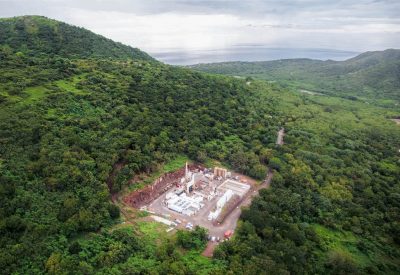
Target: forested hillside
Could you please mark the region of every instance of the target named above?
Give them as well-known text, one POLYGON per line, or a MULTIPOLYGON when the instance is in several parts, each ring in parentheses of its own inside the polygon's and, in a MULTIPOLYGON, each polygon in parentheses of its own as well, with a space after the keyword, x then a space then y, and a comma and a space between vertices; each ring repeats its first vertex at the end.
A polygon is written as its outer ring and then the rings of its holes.
POLYGON ((189 67, 198 70, 213 73, 242 76, 249 76, 270 81, 276 81, 286 87, 293 87, 297 89, 306 89, 311 91, 350 98, 355 97, 379 99, 400 99, 400 50, 389 49, 381 52, 367 52, 345 61, 325 61, 306 59, 292 59, 258 62, 234 62, 203 64, 194 65, 189 67))
MULTIPOLYGON (((211 75, 162 64, 146 57, 126 46, 107 43, 92 52, 63 43, 52 51, 51 36, 37 36, 43 26, 65 24, 39 17, 0 19, 1 24, 26 26, 27 22, 36 21, 37 31, 32 41, 30 28, 9 29, 7 35, 0 38, 0 259, 1 273, 10 274, 308 274, 316 273, 345 274, 353 273, 396 274, 400 269, 399 164, 400 128, 386 118, 399 115, 394 111, 344 99, 295 94, 279 86, 265 82, 211 75), (206 232, 200 228, 167 236, 161 224, 130 221, 123 224, 119 210, 110 197, 125 187, 129 179, 162 170, 164 165, 182 155, 197 162, 219 161, 233 169, 263 180, 268 166, 276 170, 271 189, 263 190, 248 209, 244 209, 239 226, 232 240, 221 244, 211 260, 200 255, 206 240, 206 232), (286 128, 285 146, 275 147, 276 132, 282 125, 286 128), (107 181, 114 165, 122 160, 126 164, 108 187, 107 181)), ((105 39, 86 31, 66 25, 55 29, 60 36, 79 45, 91 40, 96 45, 105 39), (82 39, 76 36, 75 31, 82 31, 82 39)))
MULTIPOLYGON (((109 253, 116 253, 115 258, 103 262, 105 256, 98 251, 92 256, 76 256, 76 248, 71 248, 71 240, 90 232, 96 232, 112 224, 119 215, 118 210, 110 201, 110 192, 117 192, 126 180, 143 171, 150 173, 178 154, 185 154, 194 160, 205 161, 209 156, 227 162, 234 160, 233 165, 244 172, 262 179, 266 172, 266 167, 259 158, 260 149, 274 143, 278 121, 272 121, 268 115, 274 115, 273 101, 258 102, 259 93, 250 89, 241 81, 228 78, 208 76, 187 70, 135 59, 121 60, 95 59, 68 59, 58 56, 46 56, 47 47, 37 49, 36 44, 26 49, 33 57, 7 50, 7 46, 2 44, 0 71, 2 76, 0 117, 1 171, 1 265, 6 273, 19 272, 25 274, 52 270, 54 274, 62 270, 68 270, 76 275, 87 267, 80 267, 79 262, 97 269, 109 267, 126 259, 134 253, 143 253, 136 247, 125 247, 117 237, 119 247, 109 253), (125 158, 129 163, 121 173, 120 180, 109 191, 105 183, 114 163, 125 158)), ((23 17, 15 20, 25 22, 31 18, 23 17)), ((155 254, 140 257, 151 257, 158 261, 155 254)), ((47 38, 37 45, 46 45, 47 38)), ((113 241, 107 237, 106 242, 113 241)), ((96 37, 85 37, 90 40, 96 37)))
POLYGON ((0 19, 0 44, 5 52, 9 52, 20 55, 26 55, 30 57, 42 57, 44 58, 58 56, 68 58, 102 58, 125 59, 130 58, 144 60, 153 60, 150 56, 138 49, 134 48, 118 43, 99 35, 93 33, 85 29, 69 25, 65 23, 39 16, 25 16, 21 17, 9 18, 0 19))
POLYGON ((392 113, 392 111, 371 107, 364 103, 343 99, 310 95, 299 96, 277 88, 281 104, 279 106, 287 120, 285 124, 285 146, 276 148, 269 159, 269 165, 276 169, 271 188, 263 191, 247 210, 242 211, 243 223, 234 241, 223 244, 215 254, 216 258, 227 262, 230 270, 245 274, 329 274, 396 274, 400 271, 399 226, 400 165, 399 167, 400 127, 383 117, 392 113))

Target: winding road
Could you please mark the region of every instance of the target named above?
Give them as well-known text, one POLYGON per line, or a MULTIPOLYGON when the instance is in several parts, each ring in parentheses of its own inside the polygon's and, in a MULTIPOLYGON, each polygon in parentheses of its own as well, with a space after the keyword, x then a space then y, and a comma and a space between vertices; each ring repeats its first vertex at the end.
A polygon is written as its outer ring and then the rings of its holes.
MULTIPOLYGON (((229 214, 221 225, 217 226, 212 231, 214 232, 208 232, 215 236, 219 236, 222 238, 225 231, 229 229, 235 229, 241 213, 241 208, 250 206, 252 200, 255 196, 259 195, 259 190, 265 188, 269 188, 271 182, 274 174, 274 172, 270 167, 267 174, 265 179, 262 183, 258 185, 253 187, 243 200, 240 205, 229 214)), ((205 250, 202 255, 209 257, 213 257, 212 256, 217 243, 209 241, 205 250)), ((278 132, 276 143, 279 146, 283 145, 283 140, 285 133, 284 128, 281 128, 278 132)))
POLYGON ((278 134, 276 142, 277 145, 283 145, 283 139, 285 134, 284 129, 285 128, 281 128, 278 132, 278 134))

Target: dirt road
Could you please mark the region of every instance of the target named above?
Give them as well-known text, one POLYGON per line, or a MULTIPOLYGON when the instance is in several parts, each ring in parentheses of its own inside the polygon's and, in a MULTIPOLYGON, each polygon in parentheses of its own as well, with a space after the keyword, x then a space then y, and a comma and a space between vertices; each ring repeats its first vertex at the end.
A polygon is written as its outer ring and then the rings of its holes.
POLYGON ((278 131, 278 135, 276 143, 278 145, 283 145, 283 140, 285 132, 284 133, 284 128, 282 128, 278 131))
POLYGON ((400 125, 400 119, 398 118, 396 119, 390 119, 393 121, 398 125, 400 125))
MULTIPOLYGON (((274 174, 273 170, 269 167, 268 173, 264 181, 259 185, 252 187, 250 191, 245 197, 237 208, 233 210, 231 214, 225 218, 224 222, 218 227, 213 230, 216 233, 222 234, 228 229, 235 229, 241 213, 241 208, 250 206, 252 200, 255 196, 259 195, 259 190, 265 188, 269 188, 271 182, 274 174)), ((213 252, 217 246, 216 243, 209 241, 205 250, 202 255, 209 257, 213 257, 213 252)), ((283 140, 285 132, 283 127, 278 132, 276 143, 278 145, 283 145, 283 140)), ((218 236, 224 236, 222 235, 215 235, 218 236)))
MULTIPOLYGON (((212 203, 211 205, 200 210, 199 216, 204 218, 199 218, 184 216, 167 208, 163 202, 165 199, 165 194, 154 200, 148 207, 149 210, 158 213, 164 213, 168 215, 170 220, 179 219, 183 222, 177 227, 183 228, 186 223, 190 222, 195 225, 203 226, 209 230, 209 235, 222 238, 223 240, 224 233, 228 230, 234 230, 241 214, 241 208, 250 206, 252 199, 259 194, 259 190, 270 186, 274 173, 272 169, 269 169, 266 177, 264 181, 257 185, 251 184, 251 188, 245 196, 240 204, 227 216, 222 224, 216 226, 206 219, 207 215, 202 215, 211 211, 212 203)), ((210 241, 203 253, 203 256, 212 257, 214 250, 218 243, 210 241)), ((117 204, 121 203, 120 208, 127 221, 130 221, 130 217, 124 208, 124 203, 118 200, 114 193, 113 202, 117 204)), ((284 128, 281 128, 278 132, 276 143, 278 145, 283 145, 284 132, 284 128)), ((246 181, 252 181, 249 177, 246 181)), ((119 164, 116 169, 120 169, 119 164)))

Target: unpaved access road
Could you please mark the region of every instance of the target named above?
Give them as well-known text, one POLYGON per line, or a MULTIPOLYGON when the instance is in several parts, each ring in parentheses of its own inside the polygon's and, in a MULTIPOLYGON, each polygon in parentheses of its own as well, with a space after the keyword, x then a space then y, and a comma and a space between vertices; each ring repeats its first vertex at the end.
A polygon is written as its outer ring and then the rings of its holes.
POLYGON ((393 121, 398 125, 400 125, 400 119, 398 118, 394 118, 396 119, 390 119, 393 121))
POLYGON ((283 140, 285 132, 284 133, 284 128, 282 128, 278 131, 278 135, 276 143, 278 145, 283 145, 283 140))
MULTIPOLYGON (((271 182, 274 174, 273 170, 270 167, 268 173, 265 179, 261 184, 257 186, 253 186, 242 201, 238 207, 232 211, 230 215, 227 216, 223 223, 219 226, 214 228, 221 228, 221 235, 228 229, 235 229, 237 225, 237 222, 240 216, 241 212, 241 207, 248 207, 251 203, 252 199, 259 194, 259 190, 265 188, 269 188, 271 182)), ((214 251, 216 246, 216 243, 209 241, 205 250, 202 255, 209 257, 212 257, 214 251)), ((278 132, 276 144, 280 146, 283 145, 283 138, 285 133, 282 127, 278 132)), ((218 236, 220 235, 215 235, 218 236)))
MULTIPOLYGON (((273 177, 273 170, 269 169, 268 173, 265 179, 261 184, 257 185, 252 184, 251 188, 245 196, 237 208, 236 208, 227 216, 222 224, 216 226, 206 219, 207 215, 199 215, 200 213, 194 217, 184 216, 167 208, 163 202, 166 194, 161 195, 161 196, 148 205, 148 210, 153 211, 156 213, 162 213, 170 215, 169 220, 179 219, 183 222, 177 227, 183 228, 186 223, 190 222, 195 225, 203 226, 209 230, 209 235, 222 238, 223 240, 224 233, 228 230, 233 230, 236 228, 241 212, 241 207, 248 207, 251 203, 252 199, 259 194, 259 190, 265 188, 269 187, 273 177), (203 216, 199 220, 199 216, 203 216)), ((210 241, 203 253, 204 256, 211 257, 215 248, 218 243, 210 241)), ((131 219, 124 209, 125 204, 119 200, 117 196, 113 196, 113 203, 119 202, 123 204, 121 206, 122 213, 125 217, 127 221, 131 222, 131 219)), ((281 128, 278 133, 276 144, 280 146, 283 145, 284 132, 284 128, 281 128)), ((208 214, 213 204, 208 204, 211 206, 202 208, 200 211, 208 214)))

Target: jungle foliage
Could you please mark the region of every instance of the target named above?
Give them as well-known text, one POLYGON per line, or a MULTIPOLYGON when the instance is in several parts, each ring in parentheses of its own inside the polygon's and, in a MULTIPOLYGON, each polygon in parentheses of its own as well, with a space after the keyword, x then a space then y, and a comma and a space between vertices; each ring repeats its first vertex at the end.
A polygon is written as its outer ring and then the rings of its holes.
POLYGON ((359 55, 355 57, 344 61, 300 59, 290 59, 270 61, 252 62, 231 62, 194 65, 189 67, 197 70, 206 72, 239 76, 259 78, 269 81, 275 81, 288 88, 303 89, 335 96, 339 96, 354 100, 358 98, 363 99, 371 99, 378 100, 391 99, 398 102, 400 98, 400 50, 396 49, 389 49, 384 51, 368 52, 359 55))
POLYGON ((399 166, 400 128, 385 118, 398 114, 394 110, 370 106, 362 102, 329 97, 294 94, 276 85, 264 82, 205 74, 162 64, 142 55, 131 48, 108 41, 89 32, 40 17, 0 19, 0 80, 0 272, 7 274, 147 274, 206 274, 369 273, 399 273, 399 186, 400 172, 399 166), (201 228, 169 236, 161 226, 148 222, 121 226, 119 209, 111 202, 111 194, 119 192, 135 175, 160 171, 164 164, 183 156, 202 162, 217 160, 239 171, 260 179, 265 177, 267 164, 276 171, 271 189, 262 191, 249 208, 243 211, 240 224, 232 240, 221 245, 212 260, 199 256, 206 242, 206 232, 201 228), (275 147, 276 132, 282 126, 286 128, 285 146, 275 147), (107 180, 114 165, 120 162, 126 164, 111 182, 107 180), (53 42, 53 32, 71 43, 53 42), (52 26, 49 36, 40 34, 48 25, 52 26), (89 52, 83 45, 100 45, 89 52))
MULTIPOLYGON (((28 44, 27 55, 8 50, 8 45, 1 45, 0 73, 1 77, 0 142, 1 168, 1 251, 0 264, 6 273, 23 273, 52 271, 45 263, 50 259, 63 261, 68 258, 70 241, 91 232, 97 232, 112 225, 120 215, 110 200, 110 193, 118 192, 131 177, 144 172, 151 173, 159 170, 162 164, 182 154, 189 156, 192 160, 204 160, 211 157, 226 163, 235 158, 234 168, 263 179, 265 172, 254 171, 253 167, 266 165, 260 157, 260 150, 274 143, 277 123, 269 118, 273 102, 267 101, 268 93, 252 90, 242 81, 224 77, 208 76, 185 69, 172 67, 156 62, 130 58, 125 60, 92 58, 86 59, 47 55, 47 43, 38 43, 43 49, 28 44), (122 160, 128 164, 116 175, 117 180, 107 186, 106 182, 114 164, 122 160)), ((29 18, 23 17, 18 19, 25 24, 29 18)), ((83 264, 96 268, 86 260, 83 264)), ((116 264, 126 258, 116 258, 116 264)))
POLYGON ((228 265, 228 269, 235 273, 246 274, 270 274, 394 274, 398 273, 400 256, 398 232, 400 218, 399 214, 400 174, 399 162, 400 128, 385 118, 384 114, 388 115, 393 111, 374 108, 362 103, 336 98, 308 95, 299 96, 281 90, 280 95, 283 103, 281 106, 287 120, 285 124, 285 145, 273 150, 270 164, 276 171, 270 189, 262 191, 249 208, 242 212, 242 223, 233 241, 222 244, 214 256, 228 265))
POLYGON ((129 58, 152 61, 153 58, 138 49, 121 44, 82 28, 73 26, 41 16, 23 16, 19 17, 0 19, 0 44, 4 47, 6 51, 12 52, 18 55, 26 55, 30 57, 41 57, 45 58, 57 56, 69 58, 102 58, 125 59, 129 58))

